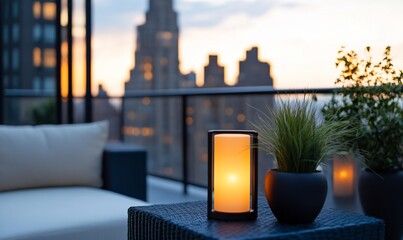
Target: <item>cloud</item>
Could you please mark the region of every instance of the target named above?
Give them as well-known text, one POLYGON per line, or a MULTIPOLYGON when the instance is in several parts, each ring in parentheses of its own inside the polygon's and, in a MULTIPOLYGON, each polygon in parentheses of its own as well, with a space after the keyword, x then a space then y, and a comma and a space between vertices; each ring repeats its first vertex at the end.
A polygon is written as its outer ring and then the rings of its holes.
POLYGON ((128 24, 132 25, 133 28, 136 23, 135 20, 136 19, 143 15, 147 8, 148 1, 144 0, 121 0, 117 1, 105 0, 94 0, 93 13, 94 23, 96 30, 107 31, 111 29, 119 28, 128 24))
POLYGON ((223 0, 219 1, 201 0, 177 0, 176 9, 179 14, 179 23, 182 28, 192 27, 201 28, 206 28, 219 24, 233 15, 242 14, 252 18, 260 16, 273 8, 274 4, 274 0, 223 0))
POLYGON ((283 2, 276 5, 279 7, 288 8, 289 8, 289 9, 302 7, 303 6, 307 5, 308 4, 304 4, 295 2, 283 2))
MULTIPOLYGON (((180 28, 206 28, 218 25, 232 16, 241 14, 251 18, 255 18, 264 14, 271 10, 276 5, 286 5, 286 7, 293 7, 298 4, 292 2, 280 3, 275 0, 174 0, 175 11, 178 13, 180 28)), ((144 19, 145 12, 148 10, 148 0, 121 0, 117 1, 105 0, 94 1, 93 13, 94 17, 95 27, 101 27, 103 31, 126 25, 129 21, 134 26, 140 24, 138 19, 144 19)))

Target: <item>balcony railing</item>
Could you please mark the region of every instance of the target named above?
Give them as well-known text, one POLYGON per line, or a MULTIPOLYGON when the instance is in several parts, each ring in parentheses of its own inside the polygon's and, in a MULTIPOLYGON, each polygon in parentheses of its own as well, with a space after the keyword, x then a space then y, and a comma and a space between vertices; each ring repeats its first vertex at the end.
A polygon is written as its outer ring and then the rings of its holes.
MULTIPOLYGON (((183 192, 187 193, 188 185, 207 187, 207 131, 213 129, 250 129, 248 122, 253 122, 257 112, 273 105, 277 101, 286 97, 299 98, 304 96, 310 98, 314 93, 317 98, 316 105, 319 110, 331 97, 331 93, 341 91, 335 88, 301 89, 274 89, 270 87, 233 87, 229 88, 206 88, 167 90, 143 91, 131 91, 120 97, 101 96, 93 97, 93 121, 109 119, 110 125, 110 141, 123 141, 127 143, 142 144, 148 149, 148 174, 177 181, 183 185, 183 192)), ((4 94, 5 118, 5 124, 37 124, 30 115, 32 109, 41 108, 50 101, 55 102, 55 92, 42 92, 15 90, 6 90, 4 94)), ((346 186, 336 186, 334 180, 333 162, 329 162, 328 167, 324 168, 329 184, 327 206, 356 211, 360 211, 356 189, 358 166, 346 166, 354 168, 348 188, 350 192, 338 192, 341 188, 345 190, 346 186)), ((260 193, 263 194, 263 181, 266 171, 273 167, 273 159, 263 153, 259 152, 259 163, 258 172, 260 193)), ((85 122, 85 114, 84 97, 74 97, 74 119, 75 123, 85 122)), ((56 109, 63 117, 63 122, 67 124, 67 99, 62 99, 61 109, 56 109)))
MULTIPOLYGON (((206 179, 202 177, 206 163, 204 155, 207 151, 202 134, 213 128, 220 129, 228 129, 232 128, 245 129, 249 128, 248 122, 253 121, 255 110, 270 106, 279 98, 289 95, 310 95, 315 94, 319 97, 318 105, 323 104, 322 98, 329 98, 331 93, 340 91, 336 88, 296 89, 277 89, 261 87, 202 88, 141 91, 130 91, 120 97, 98 96, 93 98, 93 110, 94 120, 109 119, 111 123, 110 139, 133 143, 142 144, 149 148, 150 157, 149 170, 150 174, 171 179, 182 182, 186 194, 188 184, 206 186, 206 179), (162 149, 159 154, 158 149, 162 149)), ((55 92, 49 91, 13 90, 9 89, 4 92, 6 103, 9 102, 11 107, 6 107, 6 124, 35 124, 26 112, 42 106, 40 104, 55 96, 55 92), (13 116, 9 116, 11 111, 13 116)), ((74 115, 75 122, 83 122, 86 115, 83 98, 74 98, 76 111, 74 115)), ((66 101, 63 100, 62 109, 56 109, 63 116, 66 111, 66 101)))

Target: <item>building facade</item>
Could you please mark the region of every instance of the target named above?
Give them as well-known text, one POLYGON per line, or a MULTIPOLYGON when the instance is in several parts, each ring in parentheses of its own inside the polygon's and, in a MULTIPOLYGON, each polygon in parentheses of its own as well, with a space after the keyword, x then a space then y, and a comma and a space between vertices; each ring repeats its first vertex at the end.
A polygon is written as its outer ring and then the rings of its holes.
MULTIPOLYGON (((179 70, 178 45, 179 30, 177 22, 177 15, 173 8, 173 0, 149 0, 149 8, 146 14, 145 23, 137 27, 137 36, 135 56, 135 67, 130 72, 130 78, 125 87, 126 94, 132 91, 154 90, 163 89, 178 89, 181 85, 182 76, 179 70)), ((181 147, 181 120, 180 99, 173 97, 168 99, 145 98, 138 100, 130 100, 125 102, 126 113, 124 134, 127 141, 139 143, 147 147, 149 154, 149 169, 155 174, 169 175, 178 178, 182 175, 180 171, 182 162, 181 147)))
POLYGON ((46 90, 55 90, 55 83, 56 51, 55 52, 56 28, 55 22, 56 16, 56 5, 55 0, 34 0, 1 0, 3 15, 3 82, 6 89, 23 89, 46 90))
MULTIPOLYGON (((0 8, 2 20, 2 52, 3 72, 2 81, 5 89, 50 90, 55 90, 56 80, 56 10, 56 0, 1 0, 0 4, 0 8)), ((32 122, 32 116, 26 113, 36 106, 40 107, 42 103, 35 103, 21 100, 19 101, 10 101, 5 104, 5 122, 23 124, 32 122)))

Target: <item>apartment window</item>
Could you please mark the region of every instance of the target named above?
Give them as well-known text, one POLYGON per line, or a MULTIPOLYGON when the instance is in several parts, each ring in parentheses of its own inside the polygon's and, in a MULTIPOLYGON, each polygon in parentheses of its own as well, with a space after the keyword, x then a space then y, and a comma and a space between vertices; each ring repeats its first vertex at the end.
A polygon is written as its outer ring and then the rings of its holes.
POLYGON ((33 14, 34 18, 39 19, 41 15, 41 3, 39 1, 35 1, 33 5, 33 14))
POLYGON ((14 48, 12 54, 12 69, 14 70, 18 70, 19 66, 19 50, 18 48, 14 48))
POLYGON ((8 25, 4 24, 3 29, 3 43, 6 44, 8 43, 9 34, 7 33, 9 33, 8 30, 8 25))
POLYGON ((13 1, 12 10, 12 14, 13 18, 18 18, 19 12, 19 2, 15 0, 13 1))
POLYGON ((37 47, 33 49, 33 64, 35 67, 39 67, 41 64, 42 63, 41 50, 39 47, 37 47))
MULTIPOLYGON (((1 3, 2 9, 8 9, 9 3, 6 1, 1 1, 1 3)), ((9 11, 4 11, 2 10, 4 15, 5 19, 8 19, 9 17, 9 11)))
POLYGON ((7 70, 9 65, 8 51, 9 50, 5 49, 3 51, 3 64, 4 70, 7 70))
POLYGON ((19 79, 18 75, 14 75, 10 84, 10 88, 16 89, 19 88, 19 79))
POLYGON ((40 81, 41 81, 40 77, 34 77, 33 82, 33 89, 35 90, 39 90, 41 89, 41 85, 40 81))
POLYGON ((53 49, 45 49, 44 52, 44 56, 43 63, 45 67, 54 67, 56 65, 56 61, 55 50, 53 49))
POLYGON ((18 42, 19 38, 19 25, 15 23, 16 24, 13 24, 12 30, 12 34, 13 42, 18 42))
POLYGON ((43 3, 43 18, 48 20, 52 20, 55 19, 56 13, 56 4, 51 2, 45 2, 47 3, 43 3))
POLYGON ((52 25, 45 25, 44 28, 44 41, 48 43, 54 43, 55 41, 55 27, 52 25))
POLYGON ((39 24, 35 24, 33 28, 33 37, 34 41, 40 41, 41 37, 41 25, 39 24))
POLYGON ((7 75, 3 75, 3 86, 5 89, 9 88, 9 77, 7 75))
POLYGON ((53 77, 45 77, 44 82, 44 90, 54 90, 55 88, 55 78, 53 77))

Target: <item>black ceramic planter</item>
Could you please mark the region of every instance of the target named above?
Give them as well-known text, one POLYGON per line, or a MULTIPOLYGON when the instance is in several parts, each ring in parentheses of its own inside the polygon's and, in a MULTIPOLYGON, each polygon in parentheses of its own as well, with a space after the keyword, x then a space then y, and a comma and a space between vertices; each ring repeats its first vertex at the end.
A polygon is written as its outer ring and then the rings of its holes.
POLYGON ((327 192, 327 183, 326 178, 322 172, 308 173, 285 173, 274 170, 270 170, 266 173, 265 182, 265 192, 268 203, 273 213, 279 222, 283 224, 307 224, 313 222, 321 210, 324 204, 327 192))
POLYGON ((403 239, 403 171, 399 171, 392 173, 382 173, 378 175, 367 171, 363 171, 360 176, 359 183, 359 192, 361 204, 364 212, 367 215, 383 219, 385 220, 386 232, 386 240, 398 240, 403 239))

